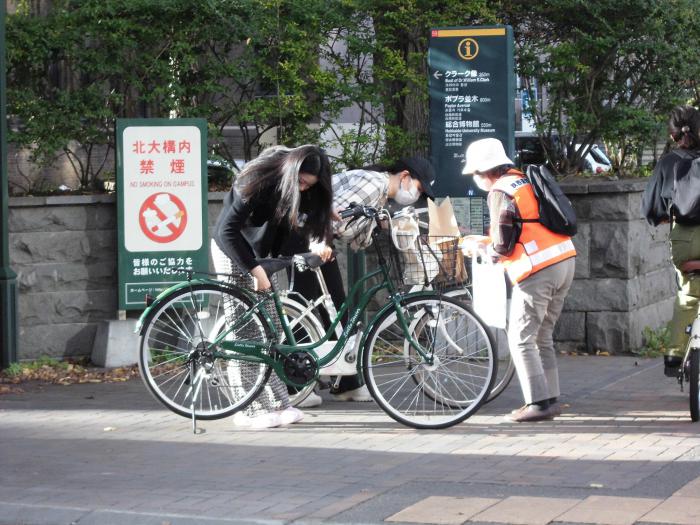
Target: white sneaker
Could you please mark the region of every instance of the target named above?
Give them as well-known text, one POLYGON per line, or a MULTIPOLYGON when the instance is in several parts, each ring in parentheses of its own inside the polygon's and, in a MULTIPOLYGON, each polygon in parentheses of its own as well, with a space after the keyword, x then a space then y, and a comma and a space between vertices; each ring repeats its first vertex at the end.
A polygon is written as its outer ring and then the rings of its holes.
POLYGON ((250 417, 250 429, 263 429, 277 427, 282 424, 281 418, 279 413, 275 412, 269 412, 271 413, 266 413, 256 416, 250 417))
POLYGON ((323 400, 321 396, 312 391, 310 395, 309 395, 303 400, 300 403, 296 404, 297 407, 302 408, 309 408, 316 407, 321 405, 323 400))
POLYGON ((251 425, 251 417, 247 416, 244 412, 236 412, 233 416, 233 422, 234 426, 242 428, 249 428, 251 425))
POLYGON ((281 411, 276 413, 278 415, 281 425, 288 425, 293 424, 302 420, 305 414, 300 410, 291 406, 281 411))
POLYGON ((364 385, 356 389, 350 390, 336 394, 332 394, 333 399, 340 401, 346 401, 365 402, 374 401, 366 386, 364 385))

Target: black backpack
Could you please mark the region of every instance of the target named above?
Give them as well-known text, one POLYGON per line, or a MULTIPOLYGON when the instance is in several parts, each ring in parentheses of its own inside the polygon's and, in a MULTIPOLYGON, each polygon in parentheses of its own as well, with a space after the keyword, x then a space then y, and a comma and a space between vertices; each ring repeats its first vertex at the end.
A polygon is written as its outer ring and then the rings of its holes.
POLYGON ((577 233, 577 221, 575 212, 570 201, 563 192, 554 177, 546 166, 529 165, 526 171, 526 175, 530 182, 539 206, 539 219, 521 219, 521 222, 538 222, 554 233, 572 236, 577 233))
POLYGON ((673 219, 682 224, 700 224, 700 159, 695 152, 691 152, 682 150, 676 150, 678 155, 686 162, 689 163, 689 169, 684 173, 675 173, 673 184, 673 189, 671 201, 673 219))

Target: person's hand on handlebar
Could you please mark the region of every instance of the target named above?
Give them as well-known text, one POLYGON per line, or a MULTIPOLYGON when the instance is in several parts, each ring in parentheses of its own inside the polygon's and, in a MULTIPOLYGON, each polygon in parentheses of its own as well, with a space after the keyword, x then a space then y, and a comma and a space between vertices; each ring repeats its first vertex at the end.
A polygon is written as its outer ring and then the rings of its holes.
POLYGON ((271 288, 271 284, 267 275, 265 271, 262 266, 258 265, 250 270, 251 275, 253 276, 254 284, 254 291, 269 291, 271 288))
POLYGON ((335 256, 332 247, 327 245, 322 242, 316 242, 312 241, 310 244, 310 251, 321 258, 324 263, 333 260, 335 256))

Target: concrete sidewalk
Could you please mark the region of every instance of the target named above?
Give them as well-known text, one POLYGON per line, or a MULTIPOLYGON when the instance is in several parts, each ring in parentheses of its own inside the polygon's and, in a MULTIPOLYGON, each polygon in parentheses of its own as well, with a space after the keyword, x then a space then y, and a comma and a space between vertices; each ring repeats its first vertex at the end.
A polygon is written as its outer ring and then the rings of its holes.
POLYGON ((35 387, 24 394, 0 396, 0 523, 44 524, 349 523, 517 523, 521 524, 574 523, 626 524, 639 523, 700 524, 700 423, 690 423, 687 393, 681 393, 673 380, 664 378, 660 360, 639 360, 629 357, 564 357, 560 358, 564 414, 553 422, 518 424, 503 422, 503 414, 521 404, 517 383, 463 424, 441 431, 419 431, 398 425, 373 404, 325 402, 320 408, 307 410, 305 421, 287 428, 256 431, 235 429, 229 419, 200 423, 205 432, 193 436, 189 421, 162 408, 138 380, 125 383, 35 387))

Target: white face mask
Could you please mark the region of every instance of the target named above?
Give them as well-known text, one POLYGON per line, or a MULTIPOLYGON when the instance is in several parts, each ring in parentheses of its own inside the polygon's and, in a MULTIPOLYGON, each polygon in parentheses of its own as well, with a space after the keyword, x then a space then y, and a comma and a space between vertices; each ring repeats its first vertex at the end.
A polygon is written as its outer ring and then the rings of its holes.
POLYGON ((476 174, 473 177, 474 182, 478 188, 485 192, 489 192, 493 185, 492 181, 489 178, 476 174))
POLYGON ((404 206, 410 205, 415 203, 420 196, 420 194, 417 189, 412 182, 413 179, 411 177, 409 184, 409 190, 404 190, 401 186, 401 182, 396 194, 393 198, 399 205, 404 206))

